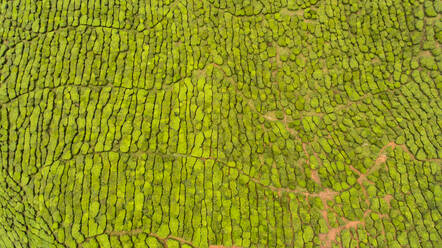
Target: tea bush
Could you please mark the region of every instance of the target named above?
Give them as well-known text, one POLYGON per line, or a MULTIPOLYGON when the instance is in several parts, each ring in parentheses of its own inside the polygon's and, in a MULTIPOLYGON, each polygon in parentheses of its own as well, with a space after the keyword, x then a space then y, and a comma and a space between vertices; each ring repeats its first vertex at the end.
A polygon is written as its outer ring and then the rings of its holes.
POLYGON ((0 9, 0 247, 323 247, 437 247, 441 240, 441 81, 442 0, 309 0, 235 1, 229 0, 67 1, 61 0, 11 1, 1 0, 0 9))

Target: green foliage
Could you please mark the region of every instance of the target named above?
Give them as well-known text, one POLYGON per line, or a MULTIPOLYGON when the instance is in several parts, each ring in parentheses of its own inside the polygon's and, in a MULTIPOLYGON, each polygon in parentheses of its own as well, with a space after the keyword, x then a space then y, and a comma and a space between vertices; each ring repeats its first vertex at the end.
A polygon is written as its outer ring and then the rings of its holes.
POLYGON ((441 242, 438 227, 441 217, 437 209, 440 199, 440 121, 441 55, 442 25, 438 18, 442 11, 442 1, 412 1, 303 0, 273 1, 76 1, 70 2, 10 1, 0 4, 0 185, 0 247, 207 247, 214 245, 249 247, 430 247, 441 242))

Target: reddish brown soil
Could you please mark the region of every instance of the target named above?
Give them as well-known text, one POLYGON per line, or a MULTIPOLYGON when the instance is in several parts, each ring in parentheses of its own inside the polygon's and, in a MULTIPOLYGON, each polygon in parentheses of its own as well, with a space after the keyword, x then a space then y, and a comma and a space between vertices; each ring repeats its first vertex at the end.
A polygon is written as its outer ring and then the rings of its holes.
POLYGON ((321 183, 319 175, 317 170, 312 170, 311 172, 311 176, 312 180, 316 182, 317 184, 321 185, 321 183))
POLYGON ((393 197, 392 195, 388 195, 384 196, 384 199, 388 205, 389 209, 391 207, 390 204, 390 202, 393 197))
POLYGON ((379 165, 386 162, 387 158, 388 157, 384 154, 382 154, 376 159, 375 164, 378 165, 379 165))
MULTIPOLYGON (((410 158, 414 160, 415 158, 405 145, 399 145, 392 141, 387 144, 381 148, 377 157, 374 162, 374 165, 368 169, 366 173, 362 173, 352 166, 350 164, 349 168, 359 176, 357 180, 361 187, 368 204, 368 196, 364 185, 363 184, 365 181, 371 184, 375 184, 367 178, 373 172, 380 168, 380 166, 386 162, 388 158, 386 151, 390 146, 393 150, 394 148, 399 147, 410 156, 410 158)), ((330 226, 327 217, 327 211, 328 207, 326 203, 325 199, 321 198, 323 202, 326 209, 321 211, 321 214, 326 221, 329 228, 328 232, 324 234, 320 234, 319 237, 322 242, 321 247, 326 247, 324 248, 332 247, 333 243, 336 243, 336 238, 342 230, 353 228, 353 229, 357 229, 360 225, 364 226, 365 225, 364 221, 351 221, 344 219, 345 225, 335 228, 330 228, 330 226)), ((330 193, 322 197, 327 198, 331 201, 338 192, 327 192, 330 193)), ((390 202, 393 197, 390 195, 386 195, 384 199, 390 208, 390 202)), ((367 210, 364 214, 365 219, 371 212, 371 210, 367 210)), ((382 218, 388 218, 388 214, 380 214, 379 217, 382 218)), ((385 235, 385 231, 382 229, 382 235, 385 235)), ((356 240, 360 239, 356 235, 354 238, 356 240)))
MULTIPOLYGON (((353 229, 357 230, 359 225, 360 226, 364 226, 366 224, 362 221, 350 221, 344 218, 341 218, 345 221, 345 225, 337 227, 338 228, 329 228, 328 232, 324 234, 320 234, 319 237, 322 242, 321 248, 322 247, 327 248, 332 247, 332 243, 336 243, 336 238, 341 232, 342 231, 346 229, 353 229)), ((365 217, 368 214, 370 210, 367 210, 364 214, 365 217)), ((358 240, 358 237, 353 237, 357 240, 358 240)))
POLYGON ((302 147, 305 154, 307 158, 307 164, 309 164, 309 158, 310 158, 309 154, 306 149, 307 144, 306 143, 302 143, 302 147))

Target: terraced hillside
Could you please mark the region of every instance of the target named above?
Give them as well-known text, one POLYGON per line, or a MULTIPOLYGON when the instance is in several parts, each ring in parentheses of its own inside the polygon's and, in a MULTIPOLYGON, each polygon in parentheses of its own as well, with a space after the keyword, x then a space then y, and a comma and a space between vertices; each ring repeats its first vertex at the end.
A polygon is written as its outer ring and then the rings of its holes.
POLYGON ((441 136, 442 40, 442 0, 144 0, 18 0, 14 1, 0 0, 0 247, 91 247, 357 247, 439 247, 442 240, 441 136))

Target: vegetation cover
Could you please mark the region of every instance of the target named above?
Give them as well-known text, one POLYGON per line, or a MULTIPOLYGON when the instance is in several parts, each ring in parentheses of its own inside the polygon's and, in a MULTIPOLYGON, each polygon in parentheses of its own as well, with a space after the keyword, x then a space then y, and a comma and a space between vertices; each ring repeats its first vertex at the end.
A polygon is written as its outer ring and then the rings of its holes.
POLYGON ((0 247, 233 247, 438 247, 442 240, 441 137, 442 37, 442 0, 112 0, 0 0, 0 247))

